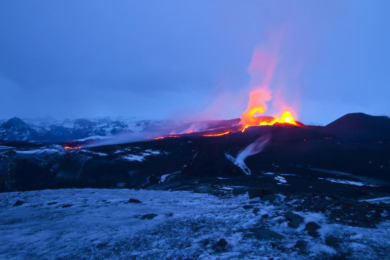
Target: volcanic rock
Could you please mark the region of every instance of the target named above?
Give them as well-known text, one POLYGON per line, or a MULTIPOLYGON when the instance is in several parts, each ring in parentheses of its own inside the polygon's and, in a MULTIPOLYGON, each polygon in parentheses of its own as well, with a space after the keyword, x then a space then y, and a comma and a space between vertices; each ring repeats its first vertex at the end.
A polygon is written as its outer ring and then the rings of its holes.
POLYGON ((262 198, 263 201, 268 201, 272 202, 276 200, 276 195, 274 194, 267 194, 269 195, 264 195, 262 198))
POLYGON ((150 214, 146 214, 141 217, 141 219, 145 220, 146 219, 152 219, 156 217, 158 215, 156 214, 152 214, 154 213, 150 214))
POLYGON ((213 247, 214 250, 220 251, 224 250, 227 245, 228 245, 228 242, 223 238, 221 238, 213 247))
POLYGON ((252 205, 244 205, 243 208, 247 210, 254 208, 254 206, 252 205))
POLYGON ((134 203, 138 204, 142 202, 141 201, 137 199, 131 198, 128 200, 128 203, 134 203))
MULTIPOLYGON (((269 195, 274 195, 274 192, 272 190, 263 188, 251 188, 253 189, 249 189, 248 192, 249 198, 252 199, 258 197, 262 199, 266 196, 269 195)), ((272 196, 269 196, 265 198, 272 198, 272 196)))
POLYGON ((237 196, 238 195, 244 194, 249 190, 245 187, 233 187, 233 192, 232 190, 233 195, 237 196))
POLYGON ((295 245, 294 248, 299 249, 297 250, 301 253, 307 253, 308 251, 308 242, 303 240, 298 240, 295 245))
POLYGON ((251 232, 248 236, 253 236, 260 240, 279 240, 284 238, 284 236, 270 230, 262 228, 252 228, 248 230, 251 232))
POLYGON ((195 192, 198 193, 206 193, 211 194, 215 191, 214 190, 212 187, 205 185, 204 186, 200 186, 196 188, 195 187, 195 192))
POLYGON ((19 206, 25 203, 24 201, 18 200, 13 204, 14 208, 15 206, 19 206))
POLYGON ((319 235, 320 234, 316 231, 322 227, 317 224, 318 223, 312 222, 308 222, 310 223, 307 223, 304 230, 308 231, 308 234, 313 237, 318 237, 319 235))
POLYGON ((287 219, 289 221, 288 226, 292 228, 298 228, 301 223, 303 223, 303 217, 290 211, 289 211, 285 213, 286 220, 287 219))
POLYGON ((338 248, 339 246, 340 240, 337 238, 331 235, 329 236, 327 236, 325 240, 325 244, 334 248, 338 248))

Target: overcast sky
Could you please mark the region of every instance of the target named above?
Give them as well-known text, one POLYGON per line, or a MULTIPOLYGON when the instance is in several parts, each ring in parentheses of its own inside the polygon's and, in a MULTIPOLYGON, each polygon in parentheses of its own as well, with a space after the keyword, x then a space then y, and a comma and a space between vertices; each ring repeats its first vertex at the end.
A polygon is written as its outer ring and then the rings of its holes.
POLYGON ((271 86, 273 94, 281 95, 298 114, 299 120, 305 123, 325 124, 348 112, 362 112, 378 115, 390 115, 390 1, 384 1, 234 1, 220 0, 172 1, 100 1, 96 0, 52 1, 10 1, 2 0, 0 4, 0 118, 7 118, 12 116, 70 118, 105 116, 121 116, 154 119, 178 118, 197 116, 219 118, 239 117, 245 109, 251 87, 248 69, 254 50, 259 47, 277 54, 277 64, 271 86))

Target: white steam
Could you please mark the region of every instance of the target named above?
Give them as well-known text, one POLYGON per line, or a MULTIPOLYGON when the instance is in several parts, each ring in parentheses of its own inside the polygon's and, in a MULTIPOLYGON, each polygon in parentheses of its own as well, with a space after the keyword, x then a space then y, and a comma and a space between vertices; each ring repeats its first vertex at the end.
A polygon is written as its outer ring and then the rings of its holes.
POLYGON ((255 141, 239 152, 236 158, 226 153, 225 155, 227 159, 228 159, 243 170, 246 175, 251 175, 251 171, 250 170, 245 163, 246 158, 248 157, 259 153, 262 152, 268 143, 271 137, 270 135, 264 135, 266 136, 262 136, 255 140, 255 141))

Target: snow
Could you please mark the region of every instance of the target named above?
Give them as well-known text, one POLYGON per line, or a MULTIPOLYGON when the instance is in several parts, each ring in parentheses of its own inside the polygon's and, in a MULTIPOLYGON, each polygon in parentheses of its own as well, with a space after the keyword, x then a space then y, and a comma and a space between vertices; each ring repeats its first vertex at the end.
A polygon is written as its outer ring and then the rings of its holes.
POLYGON ((377 198, 362 200, 370 203, 378 203, 382 202, 385 203, 390 204, 390 197, 380 197, 378 198, 377 198))
POLYGON ((92 151, 90 150, 82 149, 81 151, 85 153, 96 155, 101 156, 108 156, 108 154, 99 152, 92 151))
POLYGON ((151 155, 149 154, 153 155, 157 155, 161 154, 161 152, 157 150, 147 149, 144 154, 151 155))
POLYGON ((96 135, 94 136, 90 136, 85 138, 74 140, 77 141, 82 142, 90 140, 100 140, 114 138, 111 136, 100 136, 96 135))
POLYGON ((333 175, 341 176, 345 176, 350 178, 359 180, 364 182, 368 182, 378 184, 380 185, 383 184, 382 181, 364 176, 356 175, 349 173, 332 170, 317 168, 307 168, 310 170, 316 171, 333 175))
POLYGON ((284 184, 288 182, 287 181, 284 177, 280 176, 276 176, 275 179, 276 180, 280 183, 284 184))
POLYGON ((312 212, 293 212, 304 217, 304 223, 315 221, 321 226, 319 238, 311 238, 304 229, 303 223, 298 229, 289 228, 284 217, 285 205, 281 202, 277 204, 262 203, 258 200, 249 200, 247 195, 232 197, 223 197, 180 191, 167 191, 112 189, 65 189, 53 190, 0 193, 0 259, 180 259, 328 259, 336 254, 336 250, 326 245, 324 239, 326 235, 331 234, 339 238, 342 249, 350 259, 383 259, 390 254, 390 222, 382 222, 375 228, 365 228, 329 223, 325 214, 312 212), (259 240, 252 236, 248 236, 248 228, 259 227, 284 235, 282 240, 274 241, 269 239, 259 240), (308 241, 309 253, 300 254, 292 248, 298 239, 308 241), (229 245, 223 250, 217 250, 214 246, 223 237, 229 245), (259 209, 258 215, 243 208, 242 205, 253 205, 259 209), (153 219, 142 219, 144 214, 157 214, 153 219), (26 201, 23 205, 15 207, 11 206, 18 200, 26 201), (138 199, 142 203, 128 203, 129 198, 138 199), (269 218, 263 219, 262 214, 268 214, 269 218), (71 207, 62 207, 68 203, 71 207), (57 202, 50 206, 50 202, 57 202))
POLYGON ((50 148, 47 148, 43 149, 28 150, 22 151, 16 151, 16 153, 21 154, 31 155, 34 154, 39 154, 46 153, 51 154, 61 152, 57 149, 50 148))
POLYGON ((3 146, 0 145, 0 150, 11 149, 13 149, 13 147, 3 146))
POLYGON ((175 176, 173 175, 179 174, 182 172, 180 171, 174 171, 174 172, 162 175, 160 179, 160 182, 164 182, 168 180, 169 178, 170 180, 170 176, 175 176))
POLYGON ((235 158, 227 153, 225 153, 225 157, 229 160, 234 164, 240 168, 246 175, 251 175, 251 171, 250 170, 247 166, 243 160, 239 160, 238 158, 235 158))
POLYGON ((283 173, 280 175, 287 176, 298 176, 295 174, 283 173))
POLYGON ((145 156, 137 155, 130 154, 130 155, 123 156, 122 158, 129 161, 137 161, 142 162, 145 158, 145 156))
POLYGON ((217 178, 217 179, 222 180, 228 180, 230 178, 218 177, 217 178))
MULTIPOLYGON (((162 153, 161 151, 148 149, 138 155, 134 154, 129 154, 121 157, 124 159, 130 161, 137 161, 141 162, 144 161, 147 156, 157 155, 168 154, 166 153, 162 153)), ((117 150, 115 153, 119 153, 117 150)))
POLYGON ((161 176, 160 181, 160 182, 164 182, 168 176, 172 175, 170 174, 165 174, 161 176))
POLYGON ((321 180, 326 180, 335 183, 344 184, 356 186, 366 186, 375 187, 378 185, 369 184, 355 181, 345 180, 330 178, 317 178, 321 180))

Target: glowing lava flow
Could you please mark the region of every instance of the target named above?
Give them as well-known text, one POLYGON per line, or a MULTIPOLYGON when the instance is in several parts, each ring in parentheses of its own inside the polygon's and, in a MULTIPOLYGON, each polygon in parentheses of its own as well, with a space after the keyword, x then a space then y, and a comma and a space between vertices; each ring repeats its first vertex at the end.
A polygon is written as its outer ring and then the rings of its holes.
POLYGON ((244 132, 247 128, 252 126, 256 126, 273 125, 277 123, 280 124, 285 124, 298 125, 295 119, 290 111, 286 110, 287 111, 283 111, 281 116, 280 117, 276 117, 272 120, 271 121, 267 121, 265 120, 256 122, 256 120, 246 123, 243 123, 243 121, 241 121, 242 126, 242 130, 240 131, 244 132))
POLYGON ((70 146, 66 145, 62 147, 67 150, 77 150, 82 148, 80 145, 76 146, 70 146))
POLYGON ((202 136, 207 137, 214 137, 226 135, 230 133, 230 131, 227 131, 222 133, 216 134, 205 134, 202 136))

